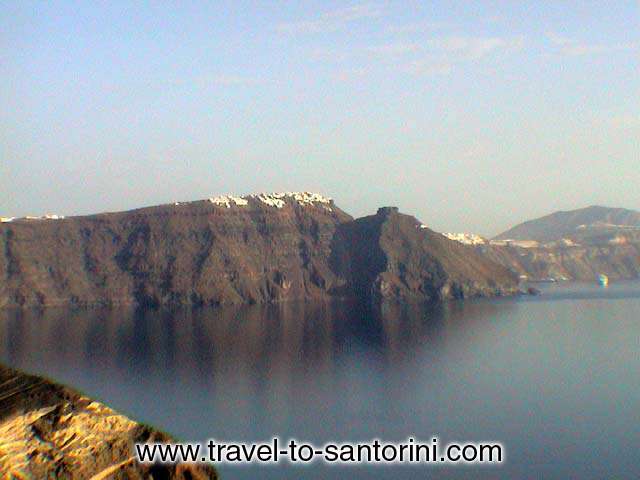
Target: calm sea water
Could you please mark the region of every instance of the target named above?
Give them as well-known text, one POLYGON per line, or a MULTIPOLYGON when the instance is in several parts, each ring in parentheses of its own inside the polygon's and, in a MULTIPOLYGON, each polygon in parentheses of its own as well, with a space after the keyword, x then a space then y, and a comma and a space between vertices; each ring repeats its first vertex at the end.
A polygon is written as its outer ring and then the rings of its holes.
POLYGON ((185 440, 269 440, 273 435, 315 442, 367 440, 376 437, 391 441, 439 436, 442 442, 495 440, 505 444, 507 461, 500 467, 327 467, 320 464, 304 467, 222 467, 223 478, 346 478, 354 479, 441 478, 640 478, 640 283, 620 283, 603 290, 597 286, 573 284, 546 286, 542 297, 460 302, 432 308, 386 307, 376 312, 347 303, 166 312, 117 310, 21 312, 0 312, 0 361, 74 386, 138 420, 148 422, 185 440))

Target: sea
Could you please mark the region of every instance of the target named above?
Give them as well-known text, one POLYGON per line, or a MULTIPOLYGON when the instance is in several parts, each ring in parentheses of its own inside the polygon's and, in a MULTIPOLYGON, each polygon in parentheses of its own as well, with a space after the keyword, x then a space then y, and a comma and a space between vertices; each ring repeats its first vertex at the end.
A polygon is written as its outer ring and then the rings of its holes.
POLYGON ((427 478, 640 479, 640 282, 613 282, 607 289, 594 284, 568 283, 537 285, 542 295, 457 301, 438 305, 363 305, 351 302, 295 303, 279 305, 167 310, 87 309, 4 310, 0 312, 0 362, 67 384, 140 422, 148 423, 184 441, 264 442, 276 437, 314 444, 370 441, 401 442, 410 438, 441 443, 494 442, 503 445, 503 463, 490 465, 396 464, 333 465, 317 461, 303 465, 282 461, 276 465, 218 465, 222 479, 423 479, 427 478))

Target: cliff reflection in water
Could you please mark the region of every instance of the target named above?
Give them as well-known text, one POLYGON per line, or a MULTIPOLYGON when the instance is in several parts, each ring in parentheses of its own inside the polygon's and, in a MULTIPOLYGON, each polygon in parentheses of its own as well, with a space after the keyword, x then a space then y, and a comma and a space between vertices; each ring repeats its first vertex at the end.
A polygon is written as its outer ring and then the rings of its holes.
MULTIPOLYGON (((201 423, 197 412, 181 410, 180 398, 189 397, 189 401, 227 417, 228 434, 254 436, 265 415, 265 435, 272 435, 274 422, 287 431, 287 411, 310 407, 321 414, 331 408, 348 408, 349 394, 360 363, 368 365, 361 374, 381 376, 391 383, 403 378, 406 382, 417 372, 414 363, 420 350, 422 371, 447 348, 447 342, 470 317, 476 322, 490 318, 495 309, 508 307, 486 302, 427 307, 387 305, 377 310, 350 303, 309 303, 210 309, 140 310, 121 309, 85 310, 3 311, 0 315, 0 359, 11 365, 50 376, 79 388, 143 420, 158 424, 158 418, 179 413, 201 423), (345 393, 331 397, 334 405, 326 405, 326 396, 318 392, 329 389, 345 393), (250 418, 255 426, 239 430, 233 424, 233 416, 241 426, 250 418), (300 394, 310 396, 301 403, 300 394)), ((170 422, 165 427, 189 437, 195 433, 170 422)), ((205 430, 204 425, 197 435, 219 435, 221 428, 205 430)))
MULTIPOLYGON (((76 387, 137 420, 155 425, 184 440, 267 440, 274 435, 314 442, 367 440, 376 437, 391 441, 436 435, 445 441, 501 441, 506 445, 508 462, 500 467, 487 467, 488 478, 529 478, 532 471, 549 478, 638 478, 640 425, 635 420, 640 402, 640 359, 638 355, 640 283, 616 283, 607 289, 577 284, 543 286, 544 296, 458 302, 430 307, 386 305, 377 310, 343 302, 174 311, 90 310, 0 311, 0 362, 43 374, 76 387)), ((478 478, 477 469, 341 468, 318 465, 308 469, 283 465, 276 468, 220 468, 224 478, 299 479, 350 478, 354 480, 409 478, 478 478)))
POLYGON ((157 370, 166 379, 193 375, 214 381, 215 377, 226 373, 253 372, 252 377, 292 377, 331 370, 345 353, 355 350, 373 352, 381 365, 391 363, 399 365, 411 358, 414 349, 428 343, 433 348, 442 347, 449 331, 457 328, 472 306, 476 313, 488 317, 498 306, 491 303, 400 306, 393 304, 374 309, 353 303, 302 303, 271 306, 251 306, 232 308, 162 310, 112 309, 86 309, 0 310, 0 356, 11 364, 33 369, 55 365, 120 373, 126 377, 138 374, 145 377, 157 370))

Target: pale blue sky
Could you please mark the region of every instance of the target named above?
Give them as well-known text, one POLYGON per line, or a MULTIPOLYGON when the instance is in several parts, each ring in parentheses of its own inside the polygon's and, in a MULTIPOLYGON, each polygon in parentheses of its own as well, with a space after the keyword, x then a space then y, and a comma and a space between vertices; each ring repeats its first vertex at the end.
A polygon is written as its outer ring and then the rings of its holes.
POLYGON ((211 194, 310 189, 334 197, 339 206, 355 215, 371 213, 380 205, 396 205, 438 230, 494 234, 517 222, 557 210, 600 204, 640 209, 640 3, 636 1, 517 1, 247 2, 33 2, 4 0, 0 10, 0 215, 81 214, 206 197, 211 194))

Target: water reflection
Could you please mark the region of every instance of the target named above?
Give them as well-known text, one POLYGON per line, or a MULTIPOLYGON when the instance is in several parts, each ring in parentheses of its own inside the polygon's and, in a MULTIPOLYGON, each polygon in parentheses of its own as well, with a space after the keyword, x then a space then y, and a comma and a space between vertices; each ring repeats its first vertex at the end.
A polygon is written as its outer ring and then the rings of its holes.
POLYGON ((514 307, 483 302, 426 307, 387 305, 379 309, 343 302, 242 307, 225 309, 137 310, 126 309, 88 310, 3 311, 0 315, 0 358, 11 365, 47 375, 81 389, 145 421, 162 426, 184 438, 204 439, 214 434, 231 438, 253 438, 278 434, 304 434, 318 438, 339 436, 347 440, 356 432, 345 423, 344 415, 358 415, 361 422, 358 428, 361 435, 381 429, 394 408, 401 408, 403 396, 422 382, 421 377, 430 372, 434 378, 447 373, 439 361, 450 349, 454 356, 461 329, 467 335, 487 335, 496 312, 514 307), (202 422, 204 408, 212 412, 204 417, 213 420, 225 419, 214 428, 202 422), (394 406, 381 409, 395 395, 394 406), (167 415, 183 417, 167 421, 167 415), (472 329, 467 318, 474 318, 472 329))
POLYGON ((115 381, 126 378, 143 380, 159 374, 166 382, 193 377, 212 386, 228 383, 230 378, 242 378, 293 381, 309 375, 332 374, 345 356, 362 351, 381 368, 400 368, 415 357, 415 349, 423 350, 426 343, 435 356, 444 345, 447 337, 464 323, 464 318, 472 314, 477 322, 492 315, 499 306, 489 303, 439 305, 430 307, 387 305, 377 310, 354 303, 287 304, 275 306, 248 306, 235 308, 160 310, 113 309, 71 310, 62 309, 30 310, 5 310, 0 312, 0 356, 9 363, 37 371, 48 370, 55 365, 118 375, 115 381))
MULTIPOLYGON (((437 433, 445 440, 500 440, 508 446, 509 465, 487 472, 487 478, 532 478, 531 472, 542 473, 549 478, 637 478, 639 459, 634 440, 640 436, 640 423, 635 420, 640 399, 640 337, 638 285, 613 286, 605 291, 559 286, 536 299, 461 302, 428 307, 387 304, 378 310, 351 303, 325 303, 170 311, 90 310, 0 311, 0 362, 47 375, 80 389, 136 419, 158 426, 183 439, 263 440, 275 435, 320 442, 365 440, 376 436, 396 442, 412 434, 425 439, 437 433), (589 463, 580 463, 583 458, 597 459, 589 463)), ((424 470, 364 469, 330 469, 315 467, 301 472, 295 469, 246 469, 225 471, 225 478, 399 478, 425 478, 424 470)), ((430 477, 478 478, 475 469, 442 470, 428 471, 430 477)))

